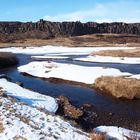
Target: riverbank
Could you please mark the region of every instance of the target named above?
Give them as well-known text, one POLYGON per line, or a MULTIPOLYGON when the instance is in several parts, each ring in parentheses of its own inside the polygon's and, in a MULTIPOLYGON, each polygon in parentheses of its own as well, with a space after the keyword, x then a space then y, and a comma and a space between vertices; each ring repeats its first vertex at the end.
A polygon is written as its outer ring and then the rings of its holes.
MULTIPOLYGON (((41 107, 35 107, 28 105, 23 101, 23 102, 18 100, 18 98, 7 96, 7 94, 0 91, 0 112, 1 110, 0 117, 0 127, 1 125, 0 134, 0 138, 3 139, 19 140, 20 139, 25 140, 32 139, 36 140, 41 139, 53 140, 58 139, 64 139, 68 140, 72 139, 76 140, 80 138, 82 140, 90 140, 88 133, 84 132, 84 131, 73 126, 67 121, 62 118, 62 117, 54 115, 45 110, 40 106, 41 107)), ((47 107, 49 104, 48 102, 47 107)), ((50 105, 53 106, 53 105, 54 104, 50 105)))
POLYGON ((69 120, 73 121, 77 124, 82 128, 87 131, 91 130, 93 128, 97 127, 101 125, 110 126, 116 126, 123 127, 128 129, 132 129, 132 130, 140 132, 140 123, 139 118, 135 119, 134 120, 132 115, 128 117, 126 112, 122 112, 122 114, 120 114, 117 112, 108 111, 101 108, 97 108, 97 107, 90 104, 84 104, 80 106, 82 107, 77 107, 73 105, 69 99, 63 96, 59 96, 58 99, 58 103, 59 107, 56 113, 59 115, 60 115, 69 120))
MULTIPOLYGON (((58 139, 72 140, 70 139, 77 140, 77 139, 84 140, 96 140, 94 139, 103 140, 107 140, 111 139, 116 138, 119 140, 125 139, 127 140, 127 138, 135 139, 139 138, 140 133, 138 132, 123 128, 114 126, 104 126, 106 125, 96 127, 96 128, 92 126, 90 130, 85 131, 81 129, 79 129, 79 126, 87 120, 85 119, 89 119, 88 125, 90 126, 90 122, 96 122, 95 117, 98 117, 95 112, 93 112, 89 114, 87 108, 86 108, 86 112, 84 112, 85 120, 83 119, 81 123, 76 124, 73 120, 69 119, 64 119, 64 117, 52 114, 42 108, 42 106, 35 106, 27 105, 24 100, 20 100, 21 94, 20 96, 20 92, 22 91, 13 89, 7 85, 10 88, 4 89, 2 88, 0 91, 0 104, 1 102, 0 108, 1 112, 0 123, 1 128, 0 132, 0 136, 1 138, 20 139, 29 139, 33 138, 38 140, 38 138, 47 139, 58 139), (10 96, 16 92, 19 96, 14 97, 10 96), (85 113, 94 118, 86 118, 86 117, 85 113), (94 117, 90 115, 91 114, 95 115, 94 116, 94 117), (87 133, 87 131, 89 132, 91 133, 87 133)), ((74 109, 74 107, 72 107, 69 103, 69 107, 74 109)), ((91 106, 86 105, 85 107, 90 107, 91 106)), ((26 90, 27 89, 21 88, 22 90, 26 90)), ((13 83, 9 82, 9 84, 15 84, 13 83)), ((16 85, 15 86, 19 88, 19 87, 20 86, 16 85)), ((59 107, 59 109, 63 109, 60 106, 59 107)), ((84 111, 84 107, 82 107, 81 110, 83 109, 84 111)), ((71 112, 73 110, 69 110, 68 112, 70 111, 71 112)), ((32 91, 27 90, 30 92, 32 91)), ((75 111, 78 110, 77 108, 75 111)), ((85 123, 84 126, 86 126, 85 123)), ((47 106, 49 105, 48 103, 47 106)))

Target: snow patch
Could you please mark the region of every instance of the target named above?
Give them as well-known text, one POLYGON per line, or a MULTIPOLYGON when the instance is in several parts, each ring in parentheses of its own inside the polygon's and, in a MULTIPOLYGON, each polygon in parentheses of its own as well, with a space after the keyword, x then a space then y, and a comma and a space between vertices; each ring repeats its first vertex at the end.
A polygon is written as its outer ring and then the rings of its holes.
POLYGON ((3 140, 15 140, 14 138, 18 136, 28 140, 57 140, 55 139, 64 140, 79 140, 77 139, 84 140, 90 140, 87 133, 84 132, 74 127, 68 122, 64 121, 63 119, 58 116, 54 116, 50 114, 48 114, 35 108, 25 105, 19 102, 14 102, 6 98, 0 97, 0 101, 2 104, 0 107, 0 115, 1 123, 3 124, 4 128, 4 129, 2 133, 0 133, 0 139, 3 140))
POLYGON ((95 127, 94 131, 101 132, 105 133, 107 138, 110 139, 108 138, 112 139, 110 138, 116 138, 118 140, 128 140, 128 138, 135 139, 135 140, 139 140, 140 138, 140 132, 136 132, 131 130, 119 127, 113 126, 100 126, 96 128, 95 127))
POLYGON ((78 48, 71 47, 73 48, 67 47, 57 46, 53 46, 47 45, 49 46, 35 47, 26 47, 28 48, 16 47, 4 48, 0 49, 0 52, 11 52, 19 54, 22 53, 22 54, 37 55, 88 55, 92 52, 104 50, 116 50, 133 49, 135 48, 125 47, 76 47, 78 48))
POLYGON ((18 99, 23 102, 34 107, 40 108, 45 110, 49 112, 55 113, 58 107, 57 101, 53 97, 42 95, 36 92, 31 91, 21 87, 18 85, 14 83, 10 82, 5 79, 0 79, 0 87, 2 87, 2 91, 3 89, 6 93, 8 95, 18 99))
POLYGON ((64 79, 66 80, 80 82, 88 84, 92 84, 94 83, 96 78, 103 76, 128 76, 132 75, 130 73, 122 72, 120 70, 112 68, 96 67, 81 66, 72 64, 67 64, 51 62, 43 61, 45 62, 32 62, 26 65, 18 67, 18 70, 23 73, 26 73, 33 76, 45 78, 51 78, 51 77, 64 79))
POLYGON ((96 62, 111 63, 119 63, 134 64, 140 64, 140 58, 135 58, 121 57, 117 57, 103 56, 86 56, 88 57, 78 58, 73 59, 75 60, 89 62, 96 62))
POLYGON ((49 56, 31 56, 32 60, 33 59, 39 60, 38 59, 40 60, 49 59, 68 59, 70 57, 61 56, 57 56, 53 55, 55 56, 51 56, 47 55, 49 56))
POLYGON ((140 80, 140 74, 135 74, 137 75, 133 75, 128 78, 134 78, 140 80))

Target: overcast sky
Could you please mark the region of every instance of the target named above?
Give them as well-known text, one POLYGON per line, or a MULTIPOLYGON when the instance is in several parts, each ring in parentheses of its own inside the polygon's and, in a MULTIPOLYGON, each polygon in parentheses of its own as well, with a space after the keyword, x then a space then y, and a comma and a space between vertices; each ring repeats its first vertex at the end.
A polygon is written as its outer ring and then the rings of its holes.
POLYGON ((0 0, 0 21, 25 21, 23 22, 30 21, 37 21, 40 19, 44 19, 52 21, 77 21, 86 22, 90 21, 101 22, 140 22, 140 0, 0 0))

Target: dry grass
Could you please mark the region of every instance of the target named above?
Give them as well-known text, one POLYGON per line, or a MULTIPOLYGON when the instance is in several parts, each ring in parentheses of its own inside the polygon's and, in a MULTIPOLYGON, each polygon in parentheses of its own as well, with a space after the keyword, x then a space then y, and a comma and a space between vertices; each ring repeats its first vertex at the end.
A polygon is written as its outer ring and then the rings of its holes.
POLYGON ((96 132, 93 132, 89 133, 89 138, 90 136, 91 140, 107 140, 107 137, 106 139, 105 134, 96 132))
POLYGON ((67 98, 63 96, 59 96, 57 100, 58 100, 59 107, 60 109, 64 114, 66 116, 69 118, 73 119, 77 119, 83 115, 82 109, 81 111, 80 109, 75 107, 76 106, 71 105, 71 104, 67 98))
POLYGON ((29 125, 29 121, 31 121, 29 119, 21 115, 17 114, 15 114, 16 117, 20 119, 20 121, 24 122, 25 124, 29 125))
POLYGON ((107 50, 96 52, 94 52, 90 55, 95 55, 106 56, 121 57, 140 57, 140 48, 135 48, 137 49, 123 50, 107 50))
POLYGON ((12 139, 15 140, 27 140, 27 139, 21 136, 16 136, 12 139))
POLYGON ((0 47, 5 47, 14 46, 18 47, 33 46, 53 45, 55 46, 56 45, 74 47, 79 47, 83 46, 87 47, 91 46, 95 47, 99 47, 104 46, 102 47, 109 46, 122 46, 122 45, 126 46, 137 47, 135 46, 140 47, 140 38, 139 36, 131 35, 127 35, 109 34, 94 34, 90 35, 87 35, 71 37, 65 37, 49 39, 11 39, 11 41, 0 42, 0 47))
MULTIPOLYGON (((4 127, 2 122, 0 122, 0 133, 3 133, 4 129, 4 127)), ((1 121, 1 120, 0 119, 0 121, 1 121)))
POLYGON ((101 77, 96 79, 94 87, 102 91, 103 92, 108 93, 118 98, 125 98, 129 99, 140 98, 140 80, 139 80, 132 78, 116 77, 111 77, 107 76, 105 77, 101 77))
POLYGON ((23 41, 17 40, 11 43, 12 42, 4 43, 0 43, 0 47, 7 47, 11 46, 18 47, 23 47, 27 46, 25 47, 34 46, 42 46, 46 45, 61 46, 76 47, 82 47, 80 46, 84 47, 83 46, 87 47, 94 46, 112 46, 112 44, 110 43, 102 42, 88 41, 90 42, 84 40, 89 40, 85 37, 70 37, 68 38, 60 38, 48 39, 44 40, 42 39, 27 39, 23 41))
POLYGON ((4 93, 2 90, 1 86, 0 88, 0 97, 2 97, 4 93))

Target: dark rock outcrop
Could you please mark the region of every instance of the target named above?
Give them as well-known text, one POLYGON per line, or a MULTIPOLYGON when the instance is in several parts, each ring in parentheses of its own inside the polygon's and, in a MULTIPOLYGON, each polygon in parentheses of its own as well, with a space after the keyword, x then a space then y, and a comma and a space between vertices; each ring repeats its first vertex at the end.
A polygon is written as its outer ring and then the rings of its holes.
POLYGON ((67 98, 63 96, 59 96, 58 98, 58 102, 59 108, 57 113, 58 113, 65 116, 66 117, 70 119, 74 119, 74 120, 79 118, 79 117, 83 115, 83 113, 80 109, 75 107, 76 106, 71 105, 71 104, 67 98))
POLYGON ((16 65, 18 63, 18 59, 17 59, 16 55, 8 52, 0 52, 0 68, 8 67, 16 65))
POLYGON ((106 33, 125 34, 129 34, 140 35, 140 23, 131 23, 131 24, 115 22, 113 23, 101 23, 101 24, 93 22, 82 23, 80 22, 53 22, 42 20, 41 20, 37 22, 29 22, 25 23, 19 22, 0 22, 0 39, 1 41, 5 41, 4 39, 7 37, 9 38, 6 41, 6 42, 10 41, 9 42, 14 39, 23 39, 30 38, 43 39, 47 39, 56 37, 75 36, 90 34, 101 33, 106 33))

